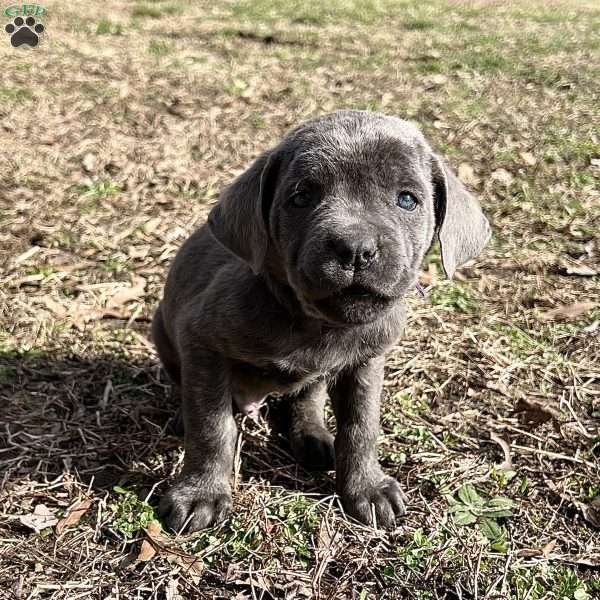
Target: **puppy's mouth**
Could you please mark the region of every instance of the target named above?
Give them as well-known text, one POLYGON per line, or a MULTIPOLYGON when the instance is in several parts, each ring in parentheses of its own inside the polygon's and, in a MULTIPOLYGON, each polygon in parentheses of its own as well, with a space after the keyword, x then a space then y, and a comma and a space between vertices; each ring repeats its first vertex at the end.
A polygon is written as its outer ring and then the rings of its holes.
POLYGON ((389 300, 389 298, 370 288, 363 285, 353 284, 352 285, 345 287, 333 294, 330 298, 338 298, 351 301, 372 302, 389 300))
POLYGON ((318 300, 315 304, 319 311, 332 320, 344 323, 364 323, 372 321, 393 304, 395 298, 381 293, 367 286, 356 284, 351 284, 322 299, 318 300))

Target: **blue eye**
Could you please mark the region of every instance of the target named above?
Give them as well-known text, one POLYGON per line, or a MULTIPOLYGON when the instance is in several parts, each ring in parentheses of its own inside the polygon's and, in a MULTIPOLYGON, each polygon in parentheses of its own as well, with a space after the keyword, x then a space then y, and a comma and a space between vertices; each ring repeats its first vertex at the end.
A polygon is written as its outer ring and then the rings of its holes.
POLYGON ((397 206, 398 206, 404 210, 413 211, 417 207, 418 203, 416 199, 411 193, 407 192, 400 192, 397 197, 396 202, 397 206))

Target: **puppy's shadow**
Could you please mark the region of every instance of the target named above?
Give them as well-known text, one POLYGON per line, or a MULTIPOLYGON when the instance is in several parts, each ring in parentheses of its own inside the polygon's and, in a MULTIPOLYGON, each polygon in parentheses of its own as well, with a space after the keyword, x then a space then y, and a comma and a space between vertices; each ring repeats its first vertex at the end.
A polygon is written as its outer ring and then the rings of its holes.
MULTIPOLYGON (((116 485, 133 488, 143 496, 157 483, 171 478, 176 471, 183 440, 176 434, 174 424, 178 408, 178 400, 156 361, 118 358, 113 355, 78 356, 57 356, 52 354, 0 352, 0 456, 2 464, 0 475, 0 495, 6 486, 14 486, 25 480, 51 481, 67 473, 83 485, 110 490, 116 485)), ((250 423, 237 417, 242 432, 239 475, 242 481, 262 481, 303 492, 332 493, 331 479, 327 475, 314 477, 297 466, 283 440, 281 410, 273 409, 273 426, 250 423)))

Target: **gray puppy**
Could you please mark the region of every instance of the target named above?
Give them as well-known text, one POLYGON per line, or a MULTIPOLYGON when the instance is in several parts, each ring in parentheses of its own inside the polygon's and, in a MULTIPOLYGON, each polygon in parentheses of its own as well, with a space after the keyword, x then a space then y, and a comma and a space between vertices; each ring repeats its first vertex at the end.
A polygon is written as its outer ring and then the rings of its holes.
POLYGON ((429 146, 417 128, 398 118, 360 111, 342 111, 311 120, 288 133, 279 145, 264 153, 224 191, 205 223, 183 245, 170 269, 163 300, 154 317, 153 334, 164 368, 181 391, 185 442, 185 460, 182 474, 163 497, 158 510, 172 529, 194 531, 219 522, 231 508, 230 478, 237 432, 233 406, 253 415, 269 393, 280 392, 291 403, 290 444, 297 459, 309 469, 336 469, 337 487, 347 513, 365 523, 390 529, 405 511, 399 483, 380 469, 376 449, 385 352, 399 338, 405 317, 402 297, 415 286, 420 265, 436 234, 440 241, 444 269, 449 278, 456 268, 480 253, 491 233, 479 204, 429 146), (335 439, 324 424, 324 402, 330 396, 338 428, 335 439))

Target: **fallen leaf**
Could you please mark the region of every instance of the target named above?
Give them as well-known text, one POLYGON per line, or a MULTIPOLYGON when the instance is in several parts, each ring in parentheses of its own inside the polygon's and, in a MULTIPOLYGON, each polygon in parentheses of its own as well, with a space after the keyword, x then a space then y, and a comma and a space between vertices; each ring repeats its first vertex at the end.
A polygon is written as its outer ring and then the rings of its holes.
POLYGON ((86 499, 82 500, 78 500, 68 508, 65 517, 58 521, 56 528, 56 532, 59 534, 67 528, 77 525, 81 518, 90 508, 93 502, 91 499, 86 499))
POLYGON ((461 181, 465 184, 474 186, 479 183, 479 178, 475 174, 473 168, 467 163, 460 163, 458 167, 458 176, 461 181))
POLYGON ((146 234, 150 234, 154 232, 163 221, 163 217, 155 217, 146 222, 141 226, 146 234))
POLYGON ((437 266, 432 261, 428 266, 426 271, 421 273, 421 275, 419 279, 422 284, 429 286, 436 285, 439 281, 439 276, 437 266))
POLYGON ((146 562, 150 560, 156 555, 156 551, 153 545, 147 540, 143 540, 140 550, 136 559, 143 562, 146 562))
POLYGON ((554 419, 557 423, 561 423, 561 413, 552 407, 534 400, 526 398, 520 398, 517 402, 514 409, 514 414, 518 415, 520 421, 525 424, 530 425, 537 426, 554 419))
POLYGON ((53 511, 43 504, 37 504, 32 514, 27 515, 23 515, 18 518, 22 524, 38 533, 44 529, 55 526, 58 522, 58 520, 53 511))
POLYGON ((518 550, 515 554, 519 557, 525 558, 538 557, 543 555, 543 550, 539 548, 523 548, 518 550))
POLYGON ((200 558, 194 555, 183 552, 175 548, 171 548, 172 541, 163 534, 161 526, 158 521, 152 521, 145 530, 148 539, 143 542, 138 555, 138 560, 145 561, 149 560, 157 553, 164 557, 172 564, 176 564, 182 567, 185 574, 189 576, 192 581, 197 584, 200 580, 201 576, 204 571, 204 563, 200 558))
POLYGON ((95 171, 97 163, 97 160, 95 155, 91 153, 86 153, 82 160, 82 164, 85 170, 89 173, 91 173, 95 171))
POLYGON ((542 321, 549 321, 573 320, 588 312, 596 307, 598 303, 592 302, 579 302, 574 304, 560 306, 556 308, 539 314, 542 321))
POLYGON ((512 174, 505 169, 501 168, 494 171, 491 176, 493 179, 503 184, 508 187, 512 183, 514 178, 512 174))
POLYGON ((563 274, 580 276, 589 277, 595 276, 599 274, 597 270, 587 265, 581 263, 569 261, 562 261, 562 268, 563 274))
POLYGON ((140 276, 135 276, 131 286, 115 293, 107 302, 106 306, 108 309, 117 308, 133 300, 138 299, 143 296, 146 285, 146 280, 140 276))
POLYGON ((551 540, 551 541, 544 545, 541 550, 545 558, 548 558, 556 546, 557 542, 556 540, 551 540))
POLYGON ((529 166, 534 166, 537 162, 537 161, 534 155, 530 152, 520 152, 520 156, 524 163, 529 166))
POLYGON ((60 318, 65 318, 68 314, 67 308, 60 303, 49 296, 45 296, 40 299, 50 311, 56 316, 60 318))
POLYGON ((448 82, 448 78, 445 75, 441 74, 435 74, 427 78, 427 82, 433 85, 434 86, 440 86, 445 84, 448 82))
POLYGON ((596 496, 591 502, 581 507, 583 515, 587 522, 597 529, 600 529, 600 496, 596 496))

